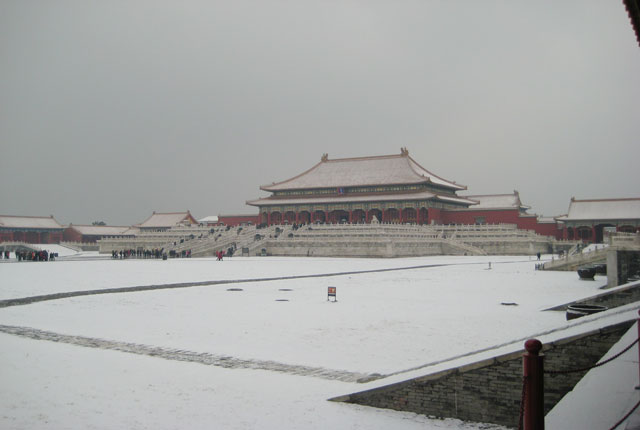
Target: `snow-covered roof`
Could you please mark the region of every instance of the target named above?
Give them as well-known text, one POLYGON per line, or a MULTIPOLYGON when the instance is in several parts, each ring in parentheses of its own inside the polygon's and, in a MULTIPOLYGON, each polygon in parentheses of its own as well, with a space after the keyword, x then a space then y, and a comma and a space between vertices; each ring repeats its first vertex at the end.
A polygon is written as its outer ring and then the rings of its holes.
POLYGON ((54 219, 52 215, 47 217, 29 216, 22 216, 0 215, 0 228, 18 228, 49 229, 61 229, 64 227, 54 219))
POLYGON ((522 204, 518 192, 515 190, 513 194, 477 195, 464 196, 467 198, 478 202, 478 204, 473 206, 473 210, 492 209, 512 209, 525 210, 530 209, 530 207, 522 204))
POLYGON ((158 213, 154 212, 147 220, 137 225, 137 227, 144 228, 170 228, 181 224, 185 221, 190 224, 196 224, 197 222, 190 213, 189 210, 185 212, 165 213, 158 213))
POLYGON ((564 221, 579 220, 604 220, 633 219, 640 219, 640 198, 602 199, 580 200, 572 198, 570 203, 568 215, 557 218, 564 221))
POLYGON ((140 232, 140 228, 133 226, 124 231, 119 235, 123 236, 135 236, 139 234, 140 232))
POLYGON ((445 196, 439 195, 426 191, 419 191, 421 192, 407 193, 371 194, 360 195, 356 194, 337 195, 294 197, 269 197, 245 202, 249 205, 258 206, 280 205, 309 204, 342 203, 365 202, 391 201, 408 200, 418 200, 437 199, 450 202, 466 204, 472 204, 473 202, 465 198, 454 196, 445 196))
POLYGON ((285 181, 262 186, 261 189, 268 191, 360 186, 403 184, 434 184, 454 190, 465 190, 466 186, 457 184, 435 175, 421 166, 408 155, 408 151, 403 148, 401 154, 395 155, 375 156, 329 160, 326 154, 322 157, 321 162, 299 175, 285 181))
POLYGON ((218 216, 212 215, 213 216, 208 216, 204 218, 198 220, 199 223, 218 222, 219 219, 218 216))
POLYGON ((131 227, 127 226, 111 226, 89 225, 73 225, 73 224, 68 227, 72 228, 77 231, 83 235, 92 236, 104 236, 121 235, 131 227))

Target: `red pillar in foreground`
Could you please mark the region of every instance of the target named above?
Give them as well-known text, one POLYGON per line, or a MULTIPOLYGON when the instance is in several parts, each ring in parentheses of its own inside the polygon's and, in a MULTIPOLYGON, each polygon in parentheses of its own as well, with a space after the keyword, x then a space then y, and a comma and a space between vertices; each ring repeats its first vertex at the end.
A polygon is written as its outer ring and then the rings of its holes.
POLYGON ((524 413, 523 426, 524 430, 544 430, 544 395, 543 372, 543 356, 539 354, 542 348, 542 343, 536 339, 530 339, 525 342, 525 348, 526 352, 523 356, 523 372, 525 379, 525 390, 524 413))
MULTIPOLYGON (((639 316, 637 321, 638 331, 638 339, 640 339, 640 311, 639 309, 638 314, 639 316)), ((639 376, 640 374, 640 345, 638 345, 639 361, 639 376)), ((640 389, 640 383, 636 388, 636 389, 640 389)))

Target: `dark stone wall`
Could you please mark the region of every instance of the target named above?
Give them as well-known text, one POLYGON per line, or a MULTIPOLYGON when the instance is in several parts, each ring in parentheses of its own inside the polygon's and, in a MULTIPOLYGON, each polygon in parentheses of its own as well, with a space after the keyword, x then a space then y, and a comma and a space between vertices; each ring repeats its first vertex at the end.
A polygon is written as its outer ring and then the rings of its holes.
POLYGON ((613 308, 626 305, 640 300, 640 282, 626 288, 611 292, 611 293, 601 295, 591 298, 576 302, 582 304, 588 304, 605 306, 610 309, 613 308))
POLYGON ((640 274, 640 251, 617 251, 617 265, 618 285, 622 285, 628 282, 629 277, 640 274))
MULTIPOLYGON (((444 418, 456 418, 467 421, 491 423, 517 428, 522 390, 522 358, 525 350, 496 357, 490 359, 383 387, 343 396, 332 400, 416 413, 444 418)), ((592 366, 608 351, 636 321, 632 320, 595 331, 568 338, 544 345, 545 370, 564 370, 592 366)), ((582 372, 559 375, 545 375, 545 414, 587 373, 582 372)))

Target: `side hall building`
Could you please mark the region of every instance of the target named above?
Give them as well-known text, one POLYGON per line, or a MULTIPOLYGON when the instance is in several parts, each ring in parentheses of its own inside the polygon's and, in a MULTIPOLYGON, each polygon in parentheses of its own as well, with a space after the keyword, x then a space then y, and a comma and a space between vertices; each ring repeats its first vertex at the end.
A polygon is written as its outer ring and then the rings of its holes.
POLYGON ((305 172, 284 181, 261 186, 261 190, 273 193, 267 197, 246 202, 248 205, 257 206, 261 223, 269 225, 287 223, 303 224, 316 222, 335 223, 369 223, 373 222, 426 224, 442 222, 442 211, 466 208, 478 202, 456 195, 458 191, 467 190, 465 186, 433 174, 410 157, 405 147, 399 155, 375 156, 329 160, 327 153, 323 155, 320 162, 305 172))
POLYGON ((579 200, 572 197, 567 214, 555 218, 560 224, 562 228, 562 239, 578 240, 594 243, 603 243, 606 231, 636 233, 640 232, 640 198, 597 199, 579 200))
POLYGON ((198 221, 191 215, 190 210, 185 212, 173 212, 165 213, 153 212, 151 216, 141 223, 133 226, 133 227, 137 228, 142 232, 163 232, 175 227, 198 225, 198 221))
POLYGON ((126 232, 131 230, 131 227, 125 226, 114 226, 92 225, 77 225, 71 224, 63 231, 63 240, 67 242, 88 243, 96 243, 97 241, 110 236, 122 236, 126 234, 126 232))
POLYGON ((52 215, 47 217, 33 216, 22 216, 0 215, 0 242, 22 242, 36 244, 56 244, 62 242, 64 227, 56 221, 52 215))

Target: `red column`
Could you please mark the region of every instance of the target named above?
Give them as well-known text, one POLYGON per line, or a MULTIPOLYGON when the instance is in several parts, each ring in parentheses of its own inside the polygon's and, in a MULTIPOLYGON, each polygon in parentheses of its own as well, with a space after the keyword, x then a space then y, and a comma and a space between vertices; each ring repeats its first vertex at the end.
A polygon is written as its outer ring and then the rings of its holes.
POLYGON ((325 211, 325 223, 329 223, 329 212, 327 211, 325 211))
POLYGON ((530 339, 525 342, 525 348, 526 352, 523 356, 523 373, 525 381, 525 393, 523 426, 524 430, 544 430, 544 407, 543 358, 540 354, 542 347, 542 343, 536 339, 530 339))
POLYGON ((271 212, 267 213, 267 225, 270 226, 271 224, 271 213, 269 213, 271 212))
POLYGON ((591 229, 591 242, 594 243, 596 242, 596 229, 594 225, 591 229))
POLYGON ((299 213, 300 212, 296 211, 295 216, 295 223, 298 224, 299 224, 300 220, 299 222, 299 213))
MULTIPOLYGON (((638 337, 640 340, 640 309, 638 312, 639 318, 637 319, 637 323, 638 337)), ((640 347, 638 347, 639 359, 640 359, 640 347)), ((640 383, 636 388, 636 389, 640 389, 640 383)), ((639 375, 640 373, 640 366, 639 368, 639 375)), ((640 365, 640 360, 639 361, 639 367, 640 365)))
POLYGON ((349 210, 349 222, 350 224, 353 223, 353 211, 351 210, 349 210))

